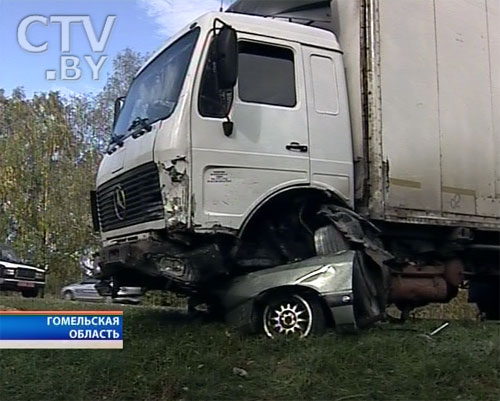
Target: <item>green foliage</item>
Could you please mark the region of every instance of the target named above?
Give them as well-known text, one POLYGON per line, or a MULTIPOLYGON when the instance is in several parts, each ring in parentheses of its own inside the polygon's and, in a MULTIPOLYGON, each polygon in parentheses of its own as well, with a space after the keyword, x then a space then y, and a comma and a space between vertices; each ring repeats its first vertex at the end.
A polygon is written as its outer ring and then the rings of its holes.
POLYGON ((90 210, 89 191, 94 188, 95 176, 102 154, 109 139, 114 100, 118 96, 124 94, 135 72, 145 59, 140 54, 127 49, 118 55, 114 61, 114 69, 102 91, 95 97, 83 95, 64 99, 56 92, 36 94, 32 99, 26 98, 22 89, 15 89, 10 97, 5 96, 4 91, 0 90, 0 179, 0 242, 10 242, 24 258, 35 264, 50 266, 47 291, 57 293, 61 286, 81 276, 78 264, 80 257, 98 246, 98 239, 92 231, 90 210))
POLYGON ((1 350, 2 370, 0 377, 0 400, 68 400, 68 393, 75 400, 323 400, 498 400, 500 395, 498 383, 500 349, 497 325, 474 322, 454 322, 431 340, 420 334, 429 332, 440 325, 440 321, 421 321, 398 325, 387 324, 353 335, 336 335, 333 331, 323 336, 304 340, 289 338, 273 341, 260 336, 243 336, 218 323, 211 322, 169 309, 82 304, 53 301, 0 297, 0 305, 29 310, 108 309, 124 309, 124 350, 1 350), (248 377, 240 377, 232 372, 235 367, 248 371, 248 377))
POLYGON ((21 92, 17 92, 5 105, 4 121, 1 127, 0 152, 3 156, 0 162, 0 198, 3 213, 9 220, 3 224, 14 224, 13 245, 18 249, 23 257, 39 264, 52 266, 51 275, 53 283, 63 282, 77 273, 75 258, 77 253, 94 242, 89 229, 90 225, 88 198, 88 193, 92 187, 92 181, 88 179, 93 176, 95 155, 80 161, 81 146, 69 128, 61 99, 57 93, 36 95, 31 99, 26 99, 21 92))
POLYGON ((187 306, 187 298, 183 297, 180 297, 174 293, 162 291, 148 291, 143 297, 141 304, 143 305, 154 306, 182 307, 187 306))

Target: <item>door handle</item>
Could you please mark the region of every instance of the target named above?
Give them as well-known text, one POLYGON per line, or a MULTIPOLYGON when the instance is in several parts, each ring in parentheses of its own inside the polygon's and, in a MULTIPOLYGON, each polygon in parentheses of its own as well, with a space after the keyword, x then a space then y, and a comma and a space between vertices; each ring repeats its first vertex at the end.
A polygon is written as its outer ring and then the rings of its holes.
POLYGON ((308 151, 308 147, 309 146, 300 144, 297 142, 291 142, 290 144, 286 145, 286 149, 292 151, 306 152, 308 151))

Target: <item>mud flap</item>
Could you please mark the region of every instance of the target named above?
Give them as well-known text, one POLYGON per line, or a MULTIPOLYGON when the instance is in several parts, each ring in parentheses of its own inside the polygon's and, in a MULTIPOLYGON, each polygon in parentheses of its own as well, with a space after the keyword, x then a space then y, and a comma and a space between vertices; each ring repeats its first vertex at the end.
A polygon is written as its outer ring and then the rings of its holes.
POLYGON ((371 269, 367 268, 363 254, 357 253, 353 269, 353 282, 354 310, 358 327, 361 328, 368 326, 377 321, 381 320, 384 316, 385 306, 385 297, 381 293, 380 280, 375 269, 371 269))

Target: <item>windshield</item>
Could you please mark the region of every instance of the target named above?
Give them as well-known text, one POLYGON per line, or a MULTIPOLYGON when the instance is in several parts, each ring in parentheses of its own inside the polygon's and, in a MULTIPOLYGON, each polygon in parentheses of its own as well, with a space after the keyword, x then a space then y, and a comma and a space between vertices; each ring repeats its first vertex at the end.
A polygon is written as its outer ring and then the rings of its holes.
POLYGON ((113 133, 113 138, 123 137, 136 127, 133 123, 139 119, 146 121, 150 124, 169 117, 175 109, 180 94, 190 61, 200 30, 199 28, 191 31, 176 41, 158 56, 135 78, 130 87, 124 104, 115 125, 113 133))
POLYGON ((21 261, 17 256, 12 248, 2 245, 0 245, 0 260, 1 260, 14 263, 21 263, 21 261))

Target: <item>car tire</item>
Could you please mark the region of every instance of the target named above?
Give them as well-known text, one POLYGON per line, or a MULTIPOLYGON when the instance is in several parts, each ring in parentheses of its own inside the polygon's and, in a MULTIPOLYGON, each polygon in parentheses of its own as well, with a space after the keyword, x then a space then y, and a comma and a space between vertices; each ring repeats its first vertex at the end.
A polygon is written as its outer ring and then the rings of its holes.
POLYGON ((22 291, 22 296, 26 298, 36 298, 38 294, 38 290, 37 289, 33 289, 35 290, 22 291))
POLYGON ((268 338, 274 338, 284 336, 295 336, 303 338, 312 335, 320 334, 324 331, 326 326, 325 315, 318 298, 315 296, 296 293, 280 293, 267 297, 261 305, 260 321, 262 330, 268 338))
POLYGON ((65 291, 63 295, 63 299, 67 301, 74 301, 75 299, 73 293, 70 291, 65 291))

